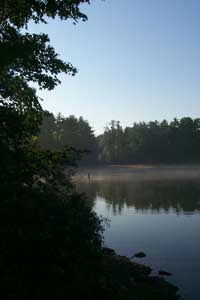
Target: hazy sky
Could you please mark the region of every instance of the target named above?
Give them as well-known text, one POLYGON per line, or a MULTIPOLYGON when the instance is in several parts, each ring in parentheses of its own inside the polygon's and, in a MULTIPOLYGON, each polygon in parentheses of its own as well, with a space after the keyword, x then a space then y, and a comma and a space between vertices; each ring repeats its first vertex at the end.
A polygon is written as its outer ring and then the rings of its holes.
POLYGON ((43 107, 54 113, 60 112, 66 116, 73 114, 77 116, 82 116, 89 121, 97 133, 101 133, 108 122, 113 119, 121 121, 122 126, 131 125, 136 121, 143 121, 179 118, 184 116, 199 117, 200 113, 200 6, 200 0, 95 0, 90 6, 84 5, 83 9, 90 19, 86 23, 80 22, 75 26, 70 22, 52 21, 47 25, 32 25, 31 29, 38 32, 48 32, 51 42, 63 60, 71 62, 79 71, 75 77, 64 75, 60 76, 63 83, 52 92, 38 92, 44 98, 43 107))

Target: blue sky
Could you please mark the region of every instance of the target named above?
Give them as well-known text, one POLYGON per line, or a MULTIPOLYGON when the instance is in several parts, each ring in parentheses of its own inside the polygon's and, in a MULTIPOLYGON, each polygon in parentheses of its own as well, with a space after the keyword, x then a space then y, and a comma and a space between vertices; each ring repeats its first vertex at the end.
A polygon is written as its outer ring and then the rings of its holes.
POLYGON ((45 32, 49 34, 52 44, 63 60, 71 62, 79 71, 75 77, 61 75, 62 84, 52 92, 39 91, 39 95, 44 98, 43 107, 56 114, 60 112, 66 116, 72 114, 76 116, 82 116, 87 119, 97 134, 101 133, 108 122, 113 119, 121 121, 122 126, 132 125, 133 122, 138 121, 160 120, 164 119, 171 120, 175 117, 179 118, 185 116, 200 117, 200 0, 96 0, 90 5, 84 5, 83 10, 88 16, 88 22, 79 22, 75 27, 71 21, 63 22, 58 20, 50 21, 48 25, 31 25, 30 29, 36 32, 45 32))

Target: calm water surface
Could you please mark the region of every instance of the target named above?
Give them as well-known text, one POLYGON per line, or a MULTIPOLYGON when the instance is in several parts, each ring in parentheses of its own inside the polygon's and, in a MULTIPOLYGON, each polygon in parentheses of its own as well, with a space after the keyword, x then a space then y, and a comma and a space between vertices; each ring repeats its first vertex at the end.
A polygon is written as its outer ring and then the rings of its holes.
POLYGON ((180 292, 185 300, 200 300, 200 179, 196 178, 190 178, 186 179, 182 178, 170 180, 169 178, 143 179, 139 177, 137 181, 133 176, 126 176, 124 173, 123 176, 91 177, 90 182, 87 180, 80 180, 77 185, 78 191, 87 193, 89 200, 89 204, 93 207, 97 214, 109 219, 109 225, 105 223, 105 231, 104 235, 105 245, 115 249, 118 254, 130 256, 139 251, 143 251, 147 254, 146 258, 139 261, 145 263, 152 267, 155 274, 162 269, 170 272, 173 274, 168 280, 180 287, 180 292))

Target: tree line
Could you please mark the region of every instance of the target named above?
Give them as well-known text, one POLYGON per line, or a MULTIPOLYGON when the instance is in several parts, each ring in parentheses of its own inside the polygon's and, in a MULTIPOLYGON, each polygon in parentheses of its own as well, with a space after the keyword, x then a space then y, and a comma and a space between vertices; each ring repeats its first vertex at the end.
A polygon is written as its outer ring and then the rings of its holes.
POLYGON ((42 124, 40 128, 40 132, 38 142, 40 146, 44 149, 57 150, 62 150, 66 145, 75 149, 78 149, 82 154, 84 162, 93 162, 97 161, 97 142, 92 128, 87 121, 83 119, 83 117, 76 118, 73 114, 68 117, 64 117, 60 112, 56 117, 53 114, 46 111, 43 115, 43 120, 42 124))
POLYGON ((45 112, 38 140, 41 146, 47 149, 62 149, 66 144, 85 152, 83 162, 88 163, 104 163, 117 164, 140 163, 192 163, 200 161, 200 118, 193 119, 189 117, 185 117, 180 119, 175 118, 170 122, 164 120, 160 122, 156 121, 134 123, 131 127, 122 128, 119 121, 112 120, 105 128, 103 134, 95 136, 94 131, 88 122, 81 117, 77 118, 74 116, 64 117, 60 114, 56 117, 51 113, 45 112))

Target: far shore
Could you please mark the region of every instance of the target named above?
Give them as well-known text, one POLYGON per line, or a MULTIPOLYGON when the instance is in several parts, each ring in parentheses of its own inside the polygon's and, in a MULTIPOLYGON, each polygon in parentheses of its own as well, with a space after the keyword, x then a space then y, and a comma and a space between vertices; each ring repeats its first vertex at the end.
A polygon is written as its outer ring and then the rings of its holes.
POLYGON ((149 165, 145 164, 131 164, 123 165, 104 165, 80 166, 77 171, 76 175, 74 177, 74 181, 88 181, 111 180, 164 180, 200 180, 200 164, 183 164, 157 165, 153 164, 149 165))

